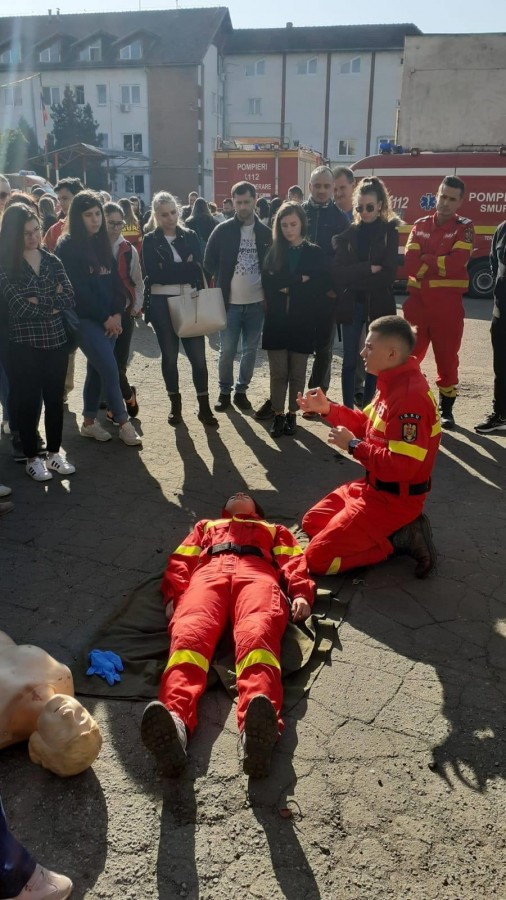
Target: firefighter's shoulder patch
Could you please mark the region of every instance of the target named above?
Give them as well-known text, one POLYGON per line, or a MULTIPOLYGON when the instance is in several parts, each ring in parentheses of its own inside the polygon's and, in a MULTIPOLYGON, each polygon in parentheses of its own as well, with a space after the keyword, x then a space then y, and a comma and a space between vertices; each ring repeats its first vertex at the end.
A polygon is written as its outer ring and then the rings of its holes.
POLYGON ((416 441, 417 435, 417 424, 412 421, 405 421, 402 426, 402 440, 408 443, 412 443, 416 441))
POLYGON ((466 226, 465 233, 465 241, 469 243, 473 243, 474 237, 474 230, 472 224, 470 224, 466 226))
POLYGON ((421 415, 417 413, 403 413, 398 417, 402 420, 400 421, 407 420, 414 420, 416 421, 421 419, 421 415))

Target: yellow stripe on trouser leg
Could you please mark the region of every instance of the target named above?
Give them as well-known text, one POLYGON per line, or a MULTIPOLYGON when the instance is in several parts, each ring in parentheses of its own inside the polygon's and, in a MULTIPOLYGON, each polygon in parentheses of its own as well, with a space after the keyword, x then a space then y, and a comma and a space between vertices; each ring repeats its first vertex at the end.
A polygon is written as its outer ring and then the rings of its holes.
POLYGON ((441 396, 447 397, 452 399, 458 397, 458 385, 453 385, 445 387, 439 386, 438 389, 441 396))
POLYGON ((236 664, 236 676, 240 677, 245 668, 259 664, 269 665, 280 670, 281 666, 279 660, 270 651, 260 648, 251 651, 239 661, 236 664))
POLYGON ((330 575, 336 574, 340 570, 342 559, 341 557, 337 557, 333 559, 333 560, 330 566, 325 574, 330 575))
POLYGON ((178 650, 173 652, 169 658, 165 671, 174 666, 184 664, 184 663, 195 665, 203 670, 207 673, 210 665, 208 660, 201 654, 193 650, 178 650))

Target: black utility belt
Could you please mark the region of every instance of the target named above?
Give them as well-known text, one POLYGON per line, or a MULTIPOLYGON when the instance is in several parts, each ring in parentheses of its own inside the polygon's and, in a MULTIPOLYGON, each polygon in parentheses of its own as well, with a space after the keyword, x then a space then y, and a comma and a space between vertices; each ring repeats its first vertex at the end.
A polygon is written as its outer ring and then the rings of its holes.
POLYGON ((227 553, 232 553, 240 556, 253 555, 262 558, 266 558, 259 547, 252 545, 241 545, 230 542, 217 544, 208 548, 207 553, 212 556, 227 553))
POLYGON ((424 494, 431 490, 431 479, 421 483, 412 484, 405 486, 403 492, 403 486, 398 482, 388 482, 377 479, 372 480, 367 472, 366 480, 374 489, 399 496, 405 492, 408 496, 414 496, 424 494))

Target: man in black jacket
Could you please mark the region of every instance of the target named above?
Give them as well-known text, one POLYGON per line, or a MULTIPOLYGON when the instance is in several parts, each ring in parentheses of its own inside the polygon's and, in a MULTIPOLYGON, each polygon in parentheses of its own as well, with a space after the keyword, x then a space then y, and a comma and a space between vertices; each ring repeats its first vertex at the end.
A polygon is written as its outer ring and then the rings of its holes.
MULTIPOLYGON (((334 182, 332 170, 325 166, 319 166, 312 172, 309 184, 310 199, 302 205, 308 218, 308 237, 311 242, 319 245, 330 263, 333 256, 332 237, 341 233, 349 227, 348 216, 333 203, 333 192, 334 182)), ((329 286, 328 307, 319 311, 317 324, 316 351, 308 387, 321 387, 326 394, 329 387, 334 343, 336 332, 335 309, 335 295, 329 286)))
POLYGON ((203 267, 214 276, 217 284, 222 290, 227 310, 227 326, 220 334, 219 377, 219 400, 214 409, 221 412, 230 406, 232 388, 234 384, 233 365, 239 342, 241 338, 241 354, 238 377, 235 383, 234 403, 240 410, 250 410, 252 406, 246 394, 252 377, 263 324, 263 292, 261 278, 263 261, 272 241, 271 231, 255 216, 256 192, 254 185, 248 182, 238 182, 232 189, 232 196, 235 212, 234 218, 220 224, 212 233, 207 244, 203 267))
POLYGON ((493 411, 482 422, 475 426, 475 431, 480 434, 486 434, 490 432, 506 431, 506 221, 498 226, 493 238, 490 259, 491 268, 495 279, 494 300, 491 329, 491 336, 493 352, 494 384, 493 411))

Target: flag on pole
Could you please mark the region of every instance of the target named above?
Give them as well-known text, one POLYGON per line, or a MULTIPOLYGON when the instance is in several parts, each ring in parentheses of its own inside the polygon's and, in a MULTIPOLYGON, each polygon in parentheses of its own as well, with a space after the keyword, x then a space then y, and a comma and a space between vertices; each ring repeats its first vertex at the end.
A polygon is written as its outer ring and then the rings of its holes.
POLYGON ((40 100, 42 112, 43 120, 44 127, 46 127, 48 122, 48 115, 46 107, 44 102, 43 91, 42 85, 41 84, 40 95, 40 100))

